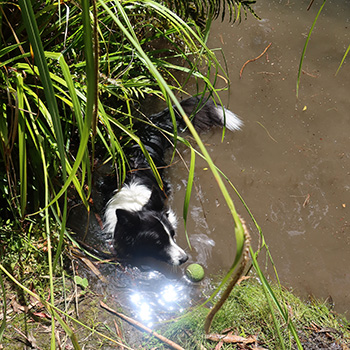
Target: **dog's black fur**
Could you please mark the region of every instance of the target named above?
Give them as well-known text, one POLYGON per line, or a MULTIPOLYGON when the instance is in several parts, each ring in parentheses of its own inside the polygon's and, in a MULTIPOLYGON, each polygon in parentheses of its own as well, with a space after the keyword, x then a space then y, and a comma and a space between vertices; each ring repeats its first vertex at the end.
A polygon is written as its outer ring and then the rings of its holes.
MULTIPOLYGON (((166 200, 169 194, 169 187, 164 180, 164 191, 160 188, 141 149, 137 145, 130 149, 130 167, 135 170, 128 174, 121 189, 117 191, 108 203, 105 212, 105 230, 114 234, 114 245, 119 257, 151 256, 174 265, 179 265, 185 262, 188 258, 187 254, 176 244, 174 239, 177 221, 174 213, 166 204, 166 200)), ((203 103, 199 98, 191 97, 180 104, 188 116, 192 118, 193 125, 199 131, 207 130, 213 126, 225 126, 230 130, 239 130, 242 124, 241 120, 231 112, 218 106, 211 99, 203 103)), ((166 165, 164 157, 166 149, 170 146, 168 139, 152 125, 143 124, 140 138, 142 142, 158 168, 159 173, 162 174, 162 168, 166 165)), ((173 132, 173 126, 169 110, 165 110, 149 117, 152 123, 162 130, 173 132)), ((175 113, 178 130, 183 130, 186 126, 182 118, 175 108, 175 113)))

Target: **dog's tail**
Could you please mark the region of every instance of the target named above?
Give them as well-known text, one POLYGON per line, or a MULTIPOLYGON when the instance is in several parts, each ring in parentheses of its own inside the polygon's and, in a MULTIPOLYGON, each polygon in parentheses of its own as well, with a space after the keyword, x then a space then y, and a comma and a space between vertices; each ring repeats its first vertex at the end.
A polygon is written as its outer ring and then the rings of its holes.
MULTIPOLYGON (((213 100, 204 98, 192 97, 181 102, 181 106, 187 115, 192 121, 195 128, 198 132, 206 131, 215 126, 225 127, 232 131, 238 130, 242 127, 243 123, 234 113, 223 107, 215 104, 213 100)), ((168 132, 173 132, 173 125, 168 108, 159 113, 151 115, 149 118, 153 124, 157 126, 158 130, 149 124, 142 124, 140 131, 140 138, 153 160, 157 167, 165 166, 164 159, 164 151, 171 146, 168 140, 160 130, 164 130, 168 132)), ((142 151, 138 147, 132 149, 132 155, 130 164, 132 168, 143 168, 149 166, 142 151)), ((186 129, 186 124, 183 119, 178 110, 174 107, 178 130, 181 132, 186 129)))
MULTIPOLYGON (((236 115, 234 113, 223 107, 214 103, 212 99, 192 97, 185 100, 180 103, 184 111, 191 120, 195 128, 199 132, 207 131, 214 126, 225 127, 232 131, 240 130, 243 124, 242 120, 236 115)), ((169 109, 167 108, 161 112, 150 116, 151 121, 160 128, 170 132, 174 129, 171 121, 169 109)), ((176 107, 174 108, 178 129, 181 131, 185 129, 186 125, 182 117, 176 107)), ((152 135, 155 131, 151 131, 152 135)))
MULTIPOLYGON (((219 105, 216 105, 213 100, 209 99, 208 100, 197 97, 192 97, 181 102, 181 105, 187 115, 192 118, 192 122, 194 126, 199 132, 207 130, 214 126, 224 126, 228 129, 232 131, 240 130, 243 125, 242 121, 237 115, 225 108, 219 105)), ((180 122, 181 125, 184 122, 180 122)))

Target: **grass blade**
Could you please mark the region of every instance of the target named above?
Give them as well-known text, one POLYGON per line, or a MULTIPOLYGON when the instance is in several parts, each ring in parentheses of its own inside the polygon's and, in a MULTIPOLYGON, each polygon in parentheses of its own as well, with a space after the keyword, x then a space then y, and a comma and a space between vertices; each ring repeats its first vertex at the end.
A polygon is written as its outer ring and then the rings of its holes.
POLYGON ((185 196, 183 208, 183 217, 186 237, 189 248, 192 250, 192 249, 188 235, 187 228, 187 217, 189 208, 189 204, 192 190, 194 177, 195 163, 195 153, 194 149, 190 146, 191 154, 191 159, 189 172, 188 179, 185 196))
POLYGON ((34 59, 39 70, 41 82, 44 90, 47 105, 51 115, 58 149, 60 156, 63 178, 64 180, 66 177, 65 155, 63 135, 60 121, 60 117, 57 104, 47 63, 45 57, 43 46, 33 10, 33 6, 30 0, 19 0, 19 4, 21 9, 23 19, 34 54, 34 59))
POLYGON ((23 218, 25 213, 27 201, 27 163, 26 142, 25 119, 23 111, 24 101, 23 76, 19 73, 16 74, 17 88, 17 108, 16 112, 18 116, 18 143, 19 161, 20 183, 20 205, 21 217, 23 218))
POLYGON ((86 64, 87 95, 85 116, 91 127, 97 105, 97 69, 94 54, 94 44, 97 45, 99 44, 93 42, 93 32, 91 27, 91 23, 90 0, 83 0, 81 4, 82 4, 82 18, 84 30, 84 48, 86 64))
POLYGON ((336 75, 337 75, 343 64, 350 50, 350 45, 349 45, 344 55, 338 68, 335 74, 336 75))
POLYGON ((0 330, 0 345, 2 340, 4 332, 6 328, 6 321, 7 309, 6 292, 2 276, 1 272, 0 275, 0 282, 2 294, 3 309, 2 310, 3 319, 1 323, 0 330))
POLYGON ((296 96, 298 99, 299 91, 300 79, 302 68, 302 66, 304 59, 307 47, 309 41, 313 30, 319 16, 327 0, 323 0, 323 3, 320 8, 314 20, 309 32, 306 40, 304 46, 301 57, 299 65, 297 81, 296 90, 296 96))
POLYGON ((281 334, 280 329, 277 323, 276 317, 274 313, 273 307, 271 301, 276 306, 285 323, 287 324, 297 344, 298 349, 302 350, 303 348, 300 341, 294 326, 289 317, 288 311, 282 308, 282 307, 272 290, 268 282, 262 272, 257 262, 256 258, 256 254, 250 247, 250 251, 254 268, 258 274, 260 280, 262 284, 263 289, 265 293, 267 301, 269 305, 275 326, 276 331, 280 341, 282 348, 285 349, 284 342, 281 334))

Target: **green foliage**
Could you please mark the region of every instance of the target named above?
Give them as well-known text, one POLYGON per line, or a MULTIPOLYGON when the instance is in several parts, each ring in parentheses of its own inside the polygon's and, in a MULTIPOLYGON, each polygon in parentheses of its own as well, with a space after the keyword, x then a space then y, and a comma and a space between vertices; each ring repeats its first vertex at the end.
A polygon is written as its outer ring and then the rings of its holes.
POLYGON ((220 17, 223 21, 228 14, 230 22, 241 21, 243 11, 245 18, 249 12, 258 18, 252 7, 256 2, 255 0, 207 0, 179 1, 165 0, 164 2, 172 9, 173 9, 184 18, 192 18, 199 23, 204 22, 206 18, 216 18, 220 17))
POLYGON ((47 172, 51 207, 63 195, 72 183, 84 204, 88 207, 89 187, 96 149, 102 150, 102 160, 114 159, 120 172, 119 177, 123 180, 127 166, 123 150, 131 141, 138 142, 133 127, 133 101, 151 94, 162 97, 164 92, 153 70, 158 70, 172 89, 182 90, 182 83, 175 77, 178 69, 183 81, 188 82, 185 74, 203 79, 209 90, 213 88, 205 76, 200 73, 203 66, 214 67, 216 71, 220 68, 214 55, 204 45, 205 34, 193 23, 189 25, 161 4, 151 1, 109 3, 101 1, 96 3, 96 20, 91 24, 91 9, 70 3, 63 5, 49 2, 42 6, 37 3, 33 6, 28 0, 21 0, 20 8, 13 3, 3 3, 2 37, 7 39, 0 48, 0 73, 2 78, 0 85, 0 128, 2 160, 0 166, 3 181, 0 185, 2 201, 2 216, 17 218, 19 223, 29 214, 45 208, 45 172, 47 172), (112 18, 117 7, 121 19, 112 18), (44 157, 46 169, 43 169, 44 157), (97 83, 98 95, 95 87, 97 83))
POLYGON ((75 283, 80 286, 84 289, 86 289, 88 286, 88 282, 87 278, 82 278, 79 276, 75 276, 74 279, 75 283))
MULTIPOLYGON (((297 83, 296 88, 296 96, 298 99, 300 83, 300 79, 301 75, 303 62, 305 57, 307 47, 312 33, 316 24, 317 20, 323 9, 326 3, 326 0, 323 0, 323 2, 319 9, 311 27, 305 42, 304 46, 300 60, 298 71, 297 83)), ((350 45, 349 45, 344 54, 338 67, 336 73, 335 71, 335 75, 337 75, 341 68, 350 50, 350 45)), ((310 2, 308 9, 309 10, 313 2, 310 2)))
MULTIPOLYGON (((236 335, 246 338, 253 336, 257 337, 259 347, 270 349, 284 348, 289 349, 295 349, 295 344, 288 329, 288 323, 294 323, 298 333, 306 340, 311 332, 310 324, 316 325, 321 329, 333 329, 336 335, 339 336, 338 343, 346 345, 350 336, 350 332, 346 329, 347 321, 332 311, 328 305, 315 300, 304 302, 289 291, 270 282, 270 288, 277 297, 279 302, 288 305, 288 319, 287 323, 276 311, 276 321, 272 318, 270 307, 262 286, 256 278, 252 277, 235 287, 229 298, 217 315, 213 322, 211 334, 227 334, 230 330, 236 335), (281 334, 282 344, 276 336, 275 322, 277 322, 281 334)), ((206 339, 202 332, 205 316, 209 310, 200 308, 160 327, 161 334, 181 345, 184 349, 201 349, 201 345, 208 350, 215 347, 216 343, 206 339)), ((234 343, 223 344, 219 349, 240 349, 238 345, 234 343)), ((156 346, 162 349, 162 345, 153 341, 148 347, 156 346)))
POLYGON ((341 68, 344 63, 345 60, 350 50, 350 45, 349 45, 344 54, 342 59, 336 72, 335 75, 337 75, 341 68))
POLYGON ((326 0, 323 0, 323 2, 314 20, 307 37, 305 42, 301 57, 299 65, 297 81, 296 90, 296 96, 298 99, 299 91, 300 79, 302 68, 302 66, 306 51, 311 35, 316 23, 319 16, 322 11, 323 8, 326 3, 326 0))

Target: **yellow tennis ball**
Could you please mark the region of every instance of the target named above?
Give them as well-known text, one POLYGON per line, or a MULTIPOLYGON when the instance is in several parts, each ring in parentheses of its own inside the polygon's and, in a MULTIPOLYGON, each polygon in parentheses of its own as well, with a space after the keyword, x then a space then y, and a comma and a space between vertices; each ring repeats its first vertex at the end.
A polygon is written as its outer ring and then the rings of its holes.
POLYGON ((192 264, 190 264, 186 269, 186 274, 189 279, 194 282, 198 282, 202 280, 204 277, 205 273, 203 268, 200 264, 194 263, 192 264))

